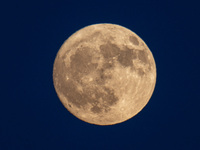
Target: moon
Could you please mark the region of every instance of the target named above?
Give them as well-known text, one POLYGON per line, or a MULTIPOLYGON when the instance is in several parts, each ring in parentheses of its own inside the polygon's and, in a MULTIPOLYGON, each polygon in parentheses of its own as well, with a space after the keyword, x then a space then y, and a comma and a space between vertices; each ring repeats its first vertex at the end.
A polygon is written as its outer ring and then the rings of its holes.
POLYGON ((155 87, 156 79, 156 66, 154 58, 150 50, 143 40, 136 34, 130 30, 122 26, 114 24, 102 23, 104 24, 95 24, 82 28, 69 37, 63 44, 59 50, 55 59, 53 67, 53 81, 56 92, 60 100, 66 109, 78 118, 86 122, 97 125, 112 125, 123 122, 131 118, 137 114, 146 106, 152 95, 155 87))

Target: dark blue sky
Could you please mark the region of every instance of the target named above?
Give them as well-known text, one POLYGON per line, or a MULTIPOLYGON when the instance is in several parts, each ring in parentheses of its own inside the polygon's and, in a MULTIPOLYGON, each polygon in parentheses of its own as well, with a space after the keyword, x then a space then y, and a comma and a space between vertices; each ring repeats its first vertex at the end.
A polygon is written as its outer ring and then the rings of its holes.
POLYGON ((0 5, 1 29, 1 46, 0 50, 1 74, 0 143, 0 150, 56 150, 125 150, 143 150, 147 149, 160 150, 196 150, 200 149, 200 89, 199 68, 200 63, 199 34, 199 14, 200 14, 198 1, 159 0, 117 1, 109 1, 104 0, 100 1, 91 0, 79 1, 29 1, 11 0, 0 5), (96 23, 112 23, 124 26, 135 32, 144 40, 151 50, 154 56, 157 67, 157 81, 154 93, 147 106, 137 115, 133 118, 123 123, 112 126, 97 126, 86 123, 76 118, 67 111, 59 100, 53 87, 52 72, 54 60, 58 50, 64 41, 72 34, 81 28, 96 23))

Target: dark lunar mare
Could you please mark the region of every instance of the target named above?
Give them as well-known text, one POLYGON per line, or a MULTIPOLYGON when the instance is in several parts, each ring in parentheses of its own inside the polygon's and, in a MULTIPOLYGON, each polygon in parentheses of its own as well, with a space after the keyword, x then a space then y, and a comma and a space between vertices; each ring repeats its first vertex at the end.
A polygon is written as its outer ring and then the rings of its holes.
POLYGON ((144 62, 142 63, 146 64, 148 63, 148 57, 147 53, 143 50, 139 50, 138 53, 138 59, 142 61, 140 62, 144 62))
POLYGON ((82 76, 83 78, 83 76, 88 74, 96 69, 98 65, 97 63, 91 63, 92 59, 93 56, 89 53, 90 49, 91 48, 86 47, 82 47, 84 48, 77 49, 76 53, 70 57, 71 60, 70 67, 69 69, 72 76, 72 77, 78 81, 79 81, 82 76))
POLYGON ((109 42, 107 42, 107 43, 100 46, 100 49, 103 56, 106 62, 110 62, 108 61, 113 60, 113 57, 116 57, 118 62, 124 67, 129 67, 134 68, 134 66, 132 60, 137 58, 137 56, 136 52, 131 49, 127 48, 129 47, 124 47, 121 51, 120 48, 118 46, 109 42))

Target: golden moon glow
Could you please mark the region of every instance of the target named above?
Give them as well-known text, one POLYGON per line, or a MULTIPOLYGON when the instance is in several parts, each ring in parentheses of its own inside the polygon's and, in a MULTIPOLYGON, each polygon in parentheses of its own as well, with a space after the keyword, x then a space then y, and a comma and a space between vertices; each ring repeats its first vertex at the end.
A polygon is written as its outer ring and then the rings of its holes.
POLYGON ((99 125, 110 125, 120 123, 133 117, 145 107, 153 93, 156 81, 156 67, 153 55, 145 43, 140 37, 130 30, 121 26, 113 24, 95 24, 81 29, 68 38, 61 47, 57 54, 54 64, 53 71, 53 75, 54 87, 61 102, 73 115, 82 120, 89 123, 99 125))

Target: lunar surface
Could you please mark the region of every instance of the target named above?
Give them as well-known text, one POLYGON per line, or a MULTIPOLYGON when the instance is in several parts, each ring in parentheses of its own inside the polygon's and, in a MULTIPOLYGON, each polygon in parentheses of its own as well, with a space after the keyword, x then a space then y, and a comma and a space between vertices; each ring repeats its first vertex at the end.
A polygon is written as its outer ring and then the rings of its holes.
POLYGON ((156 67, 153 55, 145 43, 140 37, 130 30, 121 26, 113 24, 94 24, 81 29, 68 38, 61 47, 56 56, 53 68, 53 76, 54 86, 58 96, 63 105, 67 108, 68 111, 78 118, 89 123, 99 125, 111 125, 123 122, 131 118, 140 112, 146 105, 151 97, 155 87, 156 79, 156 67))

